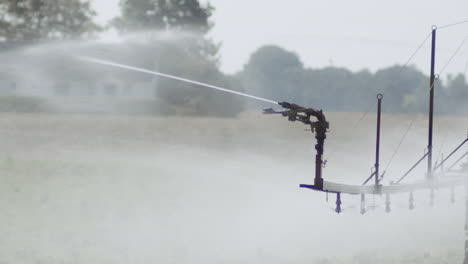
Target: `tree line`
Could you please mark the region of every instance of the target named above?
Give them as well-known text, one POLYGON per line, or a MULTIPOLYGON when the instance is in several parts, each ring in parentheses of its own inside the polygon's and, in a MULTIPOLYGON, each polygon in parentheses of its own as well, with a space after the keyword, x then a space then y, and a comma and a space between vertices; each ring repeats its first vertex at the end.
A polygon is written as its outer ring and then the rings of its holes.
MULTIPOLYGON (((428 111, 429 83, 429 77, 413 66, 405 67, 397 65, 382 69, 373 73, 368 70, 353 72, 345 68, 330 67, 315 69, 305 67, 298 55, 277 46, 270 45, 262 47, 252 54, 248 62, 240 73, 236 74, 248 92, 275 100, 289 100, 301 104, 330 111, 353 111, 357 112, 368 111, 378 93, 384 93, 384 111, 404 113, 424 113, 428 111)), ((445 82, 438 80, 435 85, 436 105, 436 112, 443 114, 468 114, 468 86, 464 73, 455 75, 449 75, 445 82)))
MULTIPOLYGON (((210 19, 215 9, 209 4, 202 4, 197 0, 120 0, 121 14, 105 26, 98 25, 93 21, 96 14, 88 0, 5 0, 0 3, 0 49, 4 51, 50 41, 91 39, 101 31, 113 28, 122 34, 138 32, 148 40, 147 45, 139 50, 149 50, 145 55, 133 60, 139 66, 189 78, 279 101, 289 101, 327 111, 368 111, 377 93, 384 93, 385 99, 384 111, 405 113, 426 112, 429 84, 429 77, 414 67, 408 67, 402 70, 401 66, 394 66, 379 70, 373 73, 367 70, 352 72, 344 68, 330 67, 319 69, 305 67, 298 55, 277 46, 272 45, 261 47, 253 53, 241 71, 231 76, 220 72, 219 44, 207 36, 214 24, 210 19), (177 38, 154 39, 147 33, 152 31, 165 32, 172 32, 177 38)), ((191 108, 194 115, 235 116, 250 106, 245 99, 161 78, 155 96, 166 105, 173 108, 191 108)), ((458 74, 436 84, 437 112, 445 114, 468 114, 468 85, 464 75, 458 74)))

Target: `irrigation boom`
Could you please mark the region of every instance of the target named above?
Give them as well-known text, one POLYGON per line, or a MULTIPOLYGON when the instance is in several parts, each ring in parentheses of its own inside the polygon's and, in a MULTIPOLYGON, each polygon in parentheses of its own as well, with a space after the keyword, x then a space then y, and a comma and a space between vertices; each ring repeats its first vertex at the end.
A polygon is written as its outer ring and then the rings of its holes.
MULTIPOLYGON (((325 181, 322 174, 324 146, 326 135, 329 125, 322 110, 318 110, 313 108, 308 108, 287 102, 278 102, 225 88, 177 76, 137 67, 101 59, 83 56, 78 56, 77 59, 87 62, 123 69, 144 73, 188 83, 256 100, 278 105, 286 109, 282 111, 276 111, 270 108, 264 110, 264 114, 281 114, 289 119, 289 121, 298 121, 310 126, 311 130, 315 135, 317 142, 315 146, 316 151, 314 184, 301 184, 300 187, 328 193, 337 193, 336 212, 341 213, 341 193, 355 195, 360 194, 362 202, 361 205, 361 213, 365 213, 365 195, 369 194, 386 195, 388 201, 390 199, 389 195, 397 193, 410 192, 412 197, 412 192, 421 189, 427 189, 444 188, 456 186, 463 182, 463 177, 456 173, 445 173, 452 176, 448 176, 441 178, 434 178, 435 174, 432 169, 432 160, 430 159, 432 150, 432 125, 434 86, 434 59, 431 60, 430 103, 429 141, 428 152, 395 184, 384 186, 380 184, 383 175, 379 174, 380 129, 382 95, 378 94, 377 132, 376 153, 375 170, 365 182, 361 185, 350 185, 325 181), (426 181, 404 185, 399 183, 417 166, 426 158, 428 158, 428 176, 426 181), (366 185, 374 177, 376 182, 372 185, 366 185), (316 121, 311 121, 312 116, 316 118, 316 121)), ((435 29, 433 29, 433 47, 432 56, 434 56, 435 34, 435 29)), ((460 149, 460 145, 454 152, 460 149)), ((386 211, 390 211, 389 206, 386 211)), ((452 153, 443 163, 453 154, 452 153)), ((439 164, 438 168, 443 164, 439 164)))
POLYGON ((431 66, 429 106, 429 123, 427 152, 395 183, 388 185, 381 184, 385 171, 381 175, 379 171, 381 110, 383 95, 379 94, 377 98, 378 102, 377 119, 376 154, 375 167, 374 171, 362 185, 350 185, 325 181, 322 174, 324 145, 329 124, 322 110, 304 107, 286 102, 279 102, 220 87, 181 77, 146 69, 95 58, 81 56, 76 59, 87 62, 149 74, 184 82, 248 98, 281 106, 283 110, 277 111, 270 108, 264 110, 264 114, 280 114, 292 121, 297 121, 309 126, 317 141, 316 145, 315 174, 314 184, 301 184, 300 187, 322 192, 336 194, 336 212, 341 214, 341 194, 361 195, 361 211, 363 215, 366 211, 365 199, 366 195, 385 195, 386 200, 385 204, 387 213, 391 211, 390 195, 398 193, 409 193, 409 209, 414 209, 414 192, 423 189, 431 190, 430 196, 431 204, 433 204, 435 189, 449 188, 453 191, 455 187, 464 185, 467 193, 466 203, 465 248, 465 264, 468 264, 468 185, 468 164, 462 165, 460 170, 452 170, 464 157, 468 157, 468 151, 461 156, 448 170, 444 170, 443 165, 468 142, 468 137, 445 158, 440 164, 433 166, 432 162, 433 140, 434 87, 435 73, 434 75, 435 55, 436 27, 432 28, 431 66), (425 180, 408 184, 401 183, 424 159, 427 159, 427 172, 425 180), (372 178, 374 178, 374 184, 367 185, 372 178), (317 120, 311 120, 312 116, 317 120))

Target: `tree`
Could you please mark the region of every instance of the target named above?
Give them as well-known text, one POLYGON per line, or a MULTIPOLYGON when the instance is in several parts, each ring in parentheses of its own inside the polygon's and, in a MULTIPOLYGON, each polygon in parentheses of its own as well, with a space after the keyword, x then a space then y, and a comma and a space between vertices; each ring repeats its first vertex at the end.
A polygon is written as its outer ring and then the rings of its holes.
POLYGON ((142 0, 138 1, 134 0, 121 0, 120 4, 122 12, 122 16, 114 20, 115 25, 122 31, 129 31, 154 30, 189 31, 204 34, 210 30, 212 25, 208 20, 212 14, 213 8, 210 4, 203 6, 196 0, 142 0))
POLYGON ((120 0, 121 16, 113 19, 113 25, 122 33, 151 31, 156 32, 171 32, 175 37, 165 42, 174 41, 187 44, 183 47, 190 56, 197 55, 199 60, 207 60, 213 63, 218 63, 218 56, 219 46, 206 36, 213 24, 209 20, 214 9, 209 3, 205 5, 201 5, 198 0, 120 0))
POLYGON ((99 27, 91 20, 96 13, 91 9, 89 0, 2 0, 0 3, 0 41, 5 42, 28 43, 45 40, 70 39, 75 39, 83 37, 99 30, 99 27))
MULTIPOLYGON (((198 0, 121 0, 120 5, 122 15, 113 21, 114 26, 122 33, 145 32, 144 36, 155 52, 146 54, 146 58, 138 64, 146 67, 155 68, 159 71, 229 88, 232 83, 230 79, 219 71, 218 62, 218 54, 219 46, 206 36, 213 24, 209 21, 213 9, 209 4, 201 5, 198 0), (164 37, 164 33, 171 37, 164 37)), ((209 115, 232 116, 242 111, 242 101, 229 95, 188 84, 166 79, 160 78, 157 85, 157 96, 177 110, 184 109, 194 115, 209 115)))
MULTIPOLYGON (((372 73, 367 70, 356 72, 343 68, 329 67, 321 69, 305 68, 297 55, 280 47, 268 45, 260 48, 252 54, 248 62, 238 77, 250 93, 278 101, 289 100, 299 104, 329 111, 369 111, 369 107, 374 101, 377 93, 385 92, 385 110, 393 112, 423 112, 427 110, 426 102, 429 78, 413 67, 406 67, 403 72, 400 66, 389 67, 372 73)), ((464 80, 460 75, 449 81, 449 89, 438 89, 438 99, 445 103, 437 107, 439 112, 449 112, 453 113, 455 108, 449 102, 456 102, 455 98, 449 99, 445 90, 457 94, 456 98, 462 98, 466 99, 465 94, 468 90, 464 80)))
POLYGON ((468 100, 468 85, 466 82, 465 75, 461 74, 455 76, 449 75, 448 77, 448 81, 446 89, 445 89, 447 94, 447 98, 445 102, 441 102, 442 107, 446 107, 449 106, 449 109, 458 114, 468 114, 468 104, 466 103, 468 100))
POLYGON ((466 84, 465 75, 461 74, 459 74, 454 77, 453 75, 448 75, 448 81, 447 88, 450 96, 454 98, 463 99, 468 97, 468 85, 466 84))
POLYGON ((394 66, 377 71, 374 75, 374 90, 377 92, 385 91, 386 110, 394 112, 425 112, 426 110, 425 102, 428 97, 429 82, 429 78, 412 66, 402 70, 401 66, 394 66))
POLYGON ((275 100, 284 100, 297 101, 300 97, 301 92, 303 85, 303 64, 295 53, 285 50, 280 47, 272 45, 267 45, 260 48, 252 54, 248 62, 239 76, 250 93, 275 100))
POLYGON ((354 73, 344 68, 329 67, 321 69, 308 69, 305 74, 305 84, 301 96, 305 100, 307 105, 310 105, 316 108, 325 109, 336 111, 367 111, 361 108, 367 100, 375 98, 375 94, 368 90, 370 77, 373 76, 367 71, 363 71, 354 73))

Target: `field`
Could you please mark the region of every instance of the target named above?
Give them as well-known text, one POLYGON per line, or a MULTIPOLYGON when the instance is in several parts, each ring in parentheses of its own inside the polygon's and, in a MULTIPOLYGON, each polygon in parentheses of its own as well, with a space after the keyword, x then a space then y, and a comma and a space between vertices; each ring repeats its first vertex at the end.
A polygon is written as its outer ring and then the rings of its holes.
MULTIPOLYGON (((281 116, 266 116, 256 113, 246 113, 234 119, 107 115, 15 114, 0 114, 1 155, 0 160, 0 238, 0 263, 461 263, 463 256, 464 230, 464 188, 456 188, 456 203, 451 205, 449 190, 436 190, 436 206, 429 206, 429 193, 421 192, 415 193, 416 209, 409 212, 406 195, 394 196, 392 214, 384 213, 382 197, 368 197, 369 203, 378 207, 362 217, 359 213, 359 197, 343 196, 344 213, 340 215, 333 213, 334 195, 327 202, 324 194, 298 189, 300 183, 312 183, 314 164, 314 137, 302 124, 289 122, 281 116)), ((369 114, 356 126, 361 113, 329 113, 331 128, 325 147, 327 163, 323 174, 330 181, 359 184, 368 176, 374 163, 375 125, 374 114, 369 114)), ((387 165, 410 121, 415 120, 411 130, 385 176, 387 181, 395 180, 421 156, 427 144, 427 123, 424 116, 384 115, 383 120, 382 147, 382 166, 387 165)), ((436 117, 435 141, 435 157, 446 154, 466 137, 468 117, 436 117)), ((424 177, 424 164, 408 181, 424 177)))

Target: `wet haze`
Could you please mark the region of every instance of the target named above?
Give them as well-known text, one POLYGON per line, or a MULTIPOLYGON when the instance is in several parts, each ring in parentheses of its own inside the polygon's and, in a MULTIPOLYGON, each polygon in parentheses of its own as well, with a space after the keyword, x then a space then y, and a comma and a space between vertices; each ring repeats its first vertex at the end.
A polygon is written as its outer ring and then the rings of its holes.
MULTIPOLYGON (((96 115, 0 114, 3 158, 0 165, 3 180, 0 203, 3 212, 0 218, 2 239, 0 245, 1 260, 7 263, 61 263, 65 260, 72 263, 221 263, 354 263, 409 263, 423 260, 461 262, 463 249, 464 188, 456 188, 455 204, 450 203, 450 190, 436 190, 436 206, 429 206, 429 193, 425 191, 415 192, 415 211, 408 210, 408 194, 392 196, 392 213, 386 215, 382 196, 368 196, 368 213, 364 216, 359 215, 359 197, 343 195, 343 214, 337 215, 334 211, 335 197, 331 194, 327 203, 325 194, 299 189, 298 184, 313 182, 314 138, 302 125, 291 123, 279 116, 265 116, 259 113, 245 113, 237 119, 96 115)), ((333 127, 326 144, 326 155, 329 159, 323 175, 330 181, 359 184, 369 175, 373 160, 373 139, 374 117, 367 118, 354 130, 349 129, 360 114, 326 113, 333 127)), ((426 141, 420 136, 425 132, 426 122, 424 117, 385 115, 381 163, 386 164, 409 121, 415 118, 415 127, 387 175, 386 182, 397 179, 422 153, 426 141)), ((444 152, 454 146, 465 131, 466 118, 439 118, 436 142, 446 141, 444 152)), ((424 174, 423 165, 408 181, 420 180, 424 174)))
MULTIPOLYGON (((193 117, 119 113, 110 111, 94 115, 87 112, 0 113, 0 132, 2 155, 0 162, 0 209, 0 263, 352 263, 460 263, 463 257, 465 204, 463 188, 455 188, 455 203, 451 203, 450 189, 435 190, 435 206, 429 206, 429 191, 415 192, 415 211, 408 210, 408 194, 392 196, 392 213, 386 215, 383 196, 368 197, 368 214, 359 215, 359 197, 343 195, 343 214, 334 213, 335 197, 298 188, 299 184, 313 182, 315 139, 306 126, 288 121, 280 115, 266 116, 258 112, 243 112, 236 118, 193 117)), ((217 40, 223 40, 223 68, 227 73, 239 70, 250 54, 262 44, 274 43, 296 51, 310 67, 342 66, 357 70, 364 68, 374 69, 404 62, 429 31, 432 24, 447 24, 462 19, 468 3, 446 0, 443 5, 426 1, 379 3, 372 1, 337 2, 283 1, 211 1, 217 10, 213 19, 216 25, 211 34, 217 40)), ((331 125, 325 145, 326 166, 324 173, 326 180, 359 185, 369 175, 374 164, 375 138, 375 114, 333 113, 325 111, 331 125)), ((422 156, 427 145, 427 121, 425 115, 384 114, 383 119, 381 161, 386 167, 409 124, 414 123, 384 179, 386 185, 395 180, 422 156)), ((142 45, 124 41, 107 46, 101 42, 45 44, 32 48, 18 60, 7 63, 14 69, 23 69, 22 76, 37 75, 36 71, 55 70, 65 63, 68 74, 76 65, 62 59, 52 66, 47 52, 56 52, 60 55, 70 50, 98 56, 120 56, 139 61, 147 52, 142 45), (47 54, 31 65, 31 54, 47 54)), ((435 116, 435 159, 439 159, 466 138, 467 117, 435 116)), ((116 1, 95 2, 102 24, 117 13, 116 1)), ((460 31, 440 43, 448 50, 441 52, 441 60, 450 58, 450 52, 464 36, 460 31)), ((126 78, 123 72, 80 64, 78 69, 91 71, 101 77, 111 74, 126 78)), ((424 164, 409 177, 408 182, 424 178, 424 164)), ((68 96, 64 104, 70 107, 77 97, 68 96)), ((451 65, 453 72, 466 62, 451 65)), ((148 77, 126 76, 131 80, 148 77)), ((89 104, 90 96, 80 98, 89 104)))

